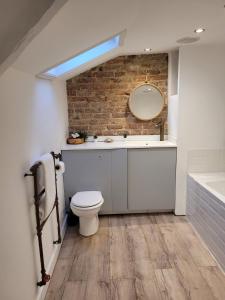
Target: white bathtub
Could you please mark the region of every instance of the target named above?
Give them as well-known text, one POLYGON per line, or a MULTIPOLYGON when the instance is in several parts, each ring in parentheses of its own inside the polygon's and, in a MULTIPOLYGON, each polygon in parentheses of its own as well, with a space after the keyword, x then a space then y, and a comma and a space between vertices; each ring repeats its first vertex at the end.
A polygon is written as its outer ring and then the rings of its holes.
POLYGON ((205 242, 208 247, 225 272, 225 172, 220 173, 191 173, 188 175, 187 188, 187 216, 189 220, 193 225, 205 242))
POLYGON ((225 172, 221 172, 219 173, 191 173, 188 175, 196 181, 196 182, 200 184, 219 199, 225 203, 225 172))
POLYGON ((211 189, 215 194, 216 192, 216 196, 217 194, 222 200, 224 196, 225 198, 225 180, 220 180, 216 181, 208 182, 206 183, 210 190, 211 189))

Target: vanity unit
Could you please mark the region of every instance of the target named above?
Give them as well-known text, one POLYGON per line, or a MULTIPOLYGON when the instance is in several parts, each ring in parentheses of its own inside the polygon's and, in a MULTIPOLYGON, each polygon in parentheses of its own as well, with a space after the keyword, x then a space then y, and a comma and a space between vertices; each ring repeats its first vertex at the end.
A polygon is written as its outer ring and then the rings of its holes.
POLYGON ((176 163, 176 146, 168 141, 160 142, 150 142, 138 141, 136 142, 115 142, 108 144, 103 142, 87 143, 77 146, 68 145, 62 150, 62 154, 66 167, 66 171, 64 177, 65 195, 67 200, 77 192, 84 191, 98 190, 102 192, 104 202, 101 212, 103 214, 145 212, 173 211, 175 207, 175 185, 176 163))
POLYGON ((126 138, 113 136, 113 143, 104 143, 103 141, 89 142, 77 146, 66 145, 62 152, 63 157, 66 167, 64 178, 65 193, 67 201, 71 197, 77 192, 84 191, 101 191, 104 201, 101 210, 103 214, 144 212, 150 212, 173 211, 175 207, 176 154, 176 145, 168 141, 164 141, 164 130, 165 118, 162 114, 165 104, 165 95, 158 87, 148 83, 146 76, 146 82, 138 86, 131 92, 128 103, 131 114, 136 118, 143 121, 147 121, 151 120, 160 130, 160 141, 156 140, 153 141, 153 136, 136 136, 135 140, 133 135, 126 138))

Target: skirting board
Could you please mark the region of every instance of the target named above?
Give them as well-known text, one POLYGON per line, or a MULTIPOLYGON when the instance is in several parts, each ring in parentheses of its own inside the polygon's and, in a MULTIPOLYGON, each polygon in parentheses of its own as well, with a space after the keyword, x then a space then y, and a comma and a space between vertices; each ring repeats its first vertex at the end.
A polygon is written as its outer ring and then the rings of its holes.
MULTIPOLYGON (((61 248, 62 242, 60 245, 56 245, 54 252, 52 254, 51 258, 47 267, 46 266, 46 270, 47 274, 52 274, 56 263, 58 258, 59 253, 61 248)), ((44 300, 45 297, 47 292, 48 287, 50 282, 49 283, 42 287, 40 289, 37 296, 36 300, 44 300)), ((63 241, 67 227, 67 215, 66 215, 63 221, 61 232, 62 237, 62 241, 63 241)))

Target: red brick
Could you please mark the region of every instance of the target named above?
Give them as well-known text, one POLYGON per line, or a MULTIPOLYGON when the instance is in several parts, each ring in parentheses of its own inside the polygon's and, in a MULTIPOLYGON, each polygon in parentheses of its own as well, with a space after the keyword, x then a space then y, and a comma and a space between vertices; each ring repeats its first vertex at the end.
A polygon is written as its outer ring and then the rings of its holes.
MULTIPOLYGON (((133 89, 139 85, 144 83, 147 73, 147 80, 160 88, 164 94, 166 99, 167 95, 168 59, 167 54, 152 54, 150 55, 134 55, 118 57, 79 75, 67 81, 68 108, 69 120, 69 130, 73 130, 78 129, 87 130, 89 134, 106 135, 114 135, 126 133, 130 134, 158 134, 159 129, 155 128, 155 124, 151 121, 142 121, 135 118, 129 110, 128 106, 129 96, 133 89)), ((167 118, 167 107, 165 106, 161 115, 153 121, 158 121, 161 117, 167 118)), ((167 131, 167 122, 165 130, 167 131)))

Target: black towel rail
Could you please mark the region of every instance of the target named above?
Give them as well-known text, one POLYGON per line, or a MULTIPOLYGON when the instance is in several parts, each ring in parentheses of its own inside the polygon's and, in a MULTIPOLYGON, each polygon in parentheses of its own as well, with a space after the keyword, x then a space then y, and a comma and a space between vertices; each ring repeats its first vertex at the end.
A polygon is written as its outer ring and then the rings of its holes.
POLYGON ((40 191, 39 192, 38 183, 38 169, 41 165, 41 162, 38 162, 33 165, 30 169, 31 173, 27 174, 26 172, 25 177, 30 176, 32 176, 34 180, 34 200, 36 220, 36 226, 38 241, 40 258, 41 270, 41 274, 42 276, 41 281, 37 282, 37 286, 41 286, 46 285, 46 284, 50 279, 50 275, 46 273, 45 266, 43 249, 42 238, 42 231, 44 226, 55 208, 56 210, 57 227, 58 235, 58 239, 55 241, 53 241, 53 244, 59 244, 62 242, 61 235, 59 215, 58 191, 57 186, 57 176, 56 172, 57 168, 56 163, 56 159, 62 160, 62 157, 60 153, 58 154, 53 153, 55 152, 51 152, 51 154, 53 158, 54 163, 55 179, 55 187, 56 191, 55 200, 52 208, 50 212, 47 216, 43 221, 41 221, 40 216, 39 209, 40 205, 40 201, 45 192, 45 188, 44 188, 40 191))

